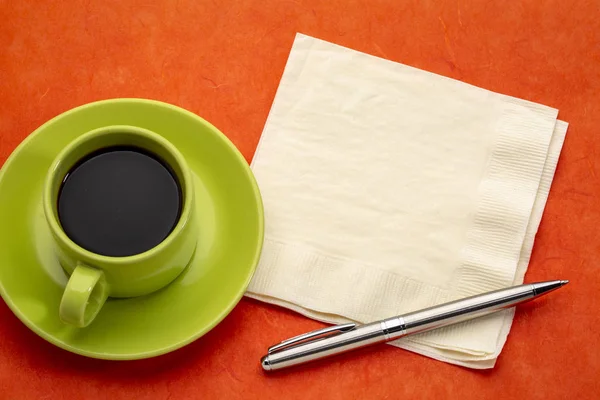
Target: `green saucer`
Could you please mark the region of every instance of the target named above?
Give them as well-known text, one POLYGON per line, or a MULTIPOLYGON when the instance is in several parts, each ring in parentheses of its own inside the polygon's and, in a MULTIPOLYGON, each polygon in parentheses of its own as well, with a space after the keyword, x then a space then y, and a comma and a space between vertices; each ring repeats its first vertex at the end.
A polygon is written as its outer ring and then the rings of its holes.
POLYGON ((63 349, 89 357, 120 360, 152 357, 178 349, 203 335, 216 325, 229 313, 242 297, 258 263, 263 241, 263 212, 260 193, 248 164, 232 143, 214 127, 196 115, 174 106, 154 101, 135 99, 115 99, 88 104, 69 111, 49 121, 34 132, 13 152, 0 172, 0 294, 18 318, 41 337, 63 349), (180 150, 194 174, 197 207, 200 226, 197 250, 191 264, 173 283, 161 290, 145 297, 109 300, 93 323, 88 328, 80 329, 63 324, 59 319, 59 304, 67 279, 53 252, 49 230, 44 219, 42 207, 42 188, 45 175, 52 161, 61 149, 80 134, 106 125, 133 125, 151 130, 165 137, 180 150))

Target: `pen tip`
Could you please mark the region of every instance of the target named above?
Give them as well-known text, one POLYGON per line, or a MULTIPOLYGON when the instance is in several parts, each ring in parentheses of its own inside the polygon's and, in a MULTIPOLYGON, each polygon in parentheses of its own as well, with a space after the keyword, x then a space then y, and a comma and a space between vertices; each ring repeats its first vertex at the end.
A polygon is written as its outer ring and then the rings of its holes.
POLYGON ((539 296, 548 293, 557 289, 563 286, 569 282, 566 280, 552 280, 554 281, 541 282, 533 284, 533 288, 534 296, 539 296))

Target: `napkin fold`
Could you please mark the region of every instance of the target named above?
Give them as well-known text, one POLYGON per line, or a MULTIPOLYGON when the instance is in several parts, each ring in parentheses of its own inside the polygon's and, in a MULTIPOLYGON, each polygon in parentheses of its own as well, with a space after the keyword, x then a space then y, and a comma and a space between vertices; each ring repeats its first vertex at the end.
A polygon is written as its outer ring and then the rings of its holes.
MULTIPOLYGON (((370 322, 463 297, 522 283, 567 129, 567 123, 557 120, 558 110, 546 106, 492 92, 468 84, 299 34, 296 38, 252 164, 262 194, 265 210, 265 241, 261 259, 246 296, 288 308, 327 323, 370 322)), ((443 361, 473 368, 492 368, 509 334, 514 310, 506 311, 396 341, 390 344, 443 361)))

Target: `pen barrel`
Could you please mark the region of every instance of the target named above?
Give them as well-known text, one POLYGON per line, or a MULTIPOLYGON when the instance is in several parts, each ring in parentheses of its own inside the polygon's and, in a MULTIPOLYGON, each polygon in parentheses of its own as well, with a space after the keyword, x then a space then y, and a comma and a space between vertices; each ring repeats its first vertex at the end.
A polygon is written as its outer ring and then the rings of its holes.
POLYGON ((360 326, 357 328, 342 334, 337 334, 309 342, 304 343, 268 355, 269 370, 275 370, 295 365, 341 353, 365 346, 384 342, 389 340, 386 335, 382 330, 381 322, 377 322, 360 326))
POLYGON ((391 335, 391 340, 404 336, 439 328, 445 326, 450 325, 480 317, 511 307, 535 297, 534 287, 531 285, 523 285, 517 287, 499 290, 497 291, 458 300, 403 315, 405 332, 399 332, 391 335))

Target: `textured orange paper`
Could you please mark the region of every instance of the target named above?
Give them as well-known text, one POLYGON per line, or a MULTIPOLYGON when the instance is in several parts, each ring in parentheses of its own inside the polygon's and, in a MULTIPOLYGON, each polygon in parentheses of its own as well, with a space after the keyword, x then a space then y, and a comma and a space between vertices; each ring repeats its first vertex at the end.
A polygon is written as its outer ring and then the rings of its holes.
POLYGON ((392 399, 417 396, 436 398, 598 399, 600 391, 600 271, 596 257, 600 252, 600 37, 599 3, 590 1, 414 1, 220 0, 98 1, 0 0, 0 163, 34 129, 57 114, 84 103, 114 97, 143 97, 161 100, 187 108, 214 123, 251 159, 257 144, 296 32, 300 32, 362 51, 444 75, 499 92, 543 103, 560 109, 559 117, 571 123, 525 281, 569 279, 571 284, 552 295, 519 308, 506 346, 494 370, 475 371, 453 366, 389 346, 381 346, 269 376, 263 374, 257 362, 269 344, 323 325, 287 311, 244 299, 218 327, 194 343, 169 355, 135 362, 113 362, 88 359, 57 349, 26 329, 0 300, 0 399, 180 399, 253 398, 392 399))

